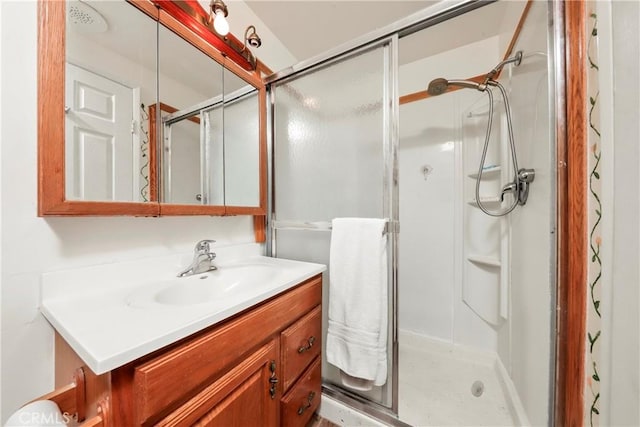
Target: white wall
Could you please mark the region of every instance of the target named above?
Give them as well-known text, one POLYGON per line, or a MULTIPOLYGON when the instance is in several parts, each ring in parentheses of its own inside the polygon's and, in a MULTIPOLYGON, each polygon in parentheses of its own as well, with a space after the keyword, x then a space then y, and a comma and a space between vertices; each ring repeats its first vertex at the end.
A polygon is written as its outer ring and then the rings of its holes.
POLYGON ((604 230, 613 233, 602 236, 603 245, 614 243, 606 249, 613 252, 603 266, 604 291, 602 301, 602 335, 603 342, 601 370, 601 425, 620 426, 640 426, 640 365, 640 303, 638 262, 640 251, 640 195, 638 189, 640 185, 640 151, 638 147, 640 132, 638 121, 640 114, 640 86, 638 79, 640 72, 638 41, 640 37, 640 6, 639 2, 608 1, 596 3, 600 27, 598 34, 600 38, 600 84, 602 124, 603 180, 603 218, 612 217, 610 228, 604 230))
POLYGON ((37 218, 37 134, 36 55, 37 9, 35 1, 8 2, 3 0, 0 4, 1 30, 1 85, 0 123, 2 155, 0 162, 1 240, 0 255, 1 280, 0 284, 1 318, 1 423, 17 408, 29 400, 51 390, 53 383, 53 330, 38 312, 40 275, 44 272, 180 252, 191 252, 194 242, 203 238, 212 238, 224 243, 253 241, 252 223, 250 217, 213 218, 207 217, 145 218, 37 218))

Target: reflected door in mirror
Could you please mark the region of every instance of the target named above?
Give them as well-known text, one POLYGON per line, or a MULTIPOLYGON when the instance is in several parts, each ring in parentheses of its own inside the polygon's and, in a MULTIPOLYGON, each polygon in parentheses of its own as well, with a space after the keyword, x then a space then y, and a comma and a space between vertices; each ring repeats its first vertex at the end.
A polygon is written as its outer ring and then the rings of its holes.
POLYGON ((89 2, 67 1, 65 84, 65 196, 68 200, 91 201, 123 201, 140 202, 151 201, 149 151, 149 125, 144 106, 156 103, 156 68, 157 22, 125 2, 89 2))
POLYGON ((66 66, 67 74, 65 119, 66 143, 66 194, 68 199, 97 201, 134 200, 135 194, 134 188, 133 147, 136 142, 131 127, 133 121, 139 121, 139 117, 134 117, 134 93, 132 89, 67 62, 66 66))

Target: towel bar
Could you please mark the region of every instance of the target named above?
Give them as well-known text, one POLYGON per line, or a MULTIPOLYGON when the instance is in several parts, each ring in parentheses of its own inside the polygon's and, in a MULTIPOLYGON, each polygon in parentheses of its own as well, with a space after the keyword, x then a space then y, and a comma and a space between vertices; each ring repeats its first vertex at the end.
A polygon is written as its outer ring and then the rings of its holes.
MULTIPOLYGON (((273 220, 270 227, 274 230, 295 230, 318 231, 331 231, 332 227, 331 222, 323 221, 301 221, 279 220, 273 220)), ((399 221, 388 221, 385 225, 384 233, 399 233, 399 221)))

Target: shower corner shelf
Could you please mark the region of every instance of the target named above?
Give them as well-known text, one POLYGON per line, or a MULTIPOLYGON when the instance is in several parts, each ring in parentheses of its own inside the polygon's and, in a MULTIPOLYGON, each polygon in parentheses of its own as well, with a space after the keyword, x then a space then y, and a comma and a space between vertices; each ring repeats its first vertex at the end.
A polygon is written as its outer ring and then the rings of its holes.
MULTIPOLYGON (((501 170, 501 166, 493 166, 487 168, 483 170, 482 175, 483 178, 491 178, 495 177, 500 174, 501 170)), ((468 177, 473 179, 477 179, 479 173, 475 172, 467 175, 468 177)))
POLYGON ((493 267, 497 267, 497 268, 501 267, 501 263, 500 259, 494 256, 487 256, 481 255, 471 254, 467 256, 467 260, 475 264, 479 264, 481 265, 493 267))
MULTIPOLYGON (((483 206, 489 208, 493 209, 494 208, 499 208, 501 204, 501 201, 499 197, 481 197, 480 200, 483 206)), ((472 199, 467 201, 468 204, 475 207, 479 207, 476 199, 472 199)))

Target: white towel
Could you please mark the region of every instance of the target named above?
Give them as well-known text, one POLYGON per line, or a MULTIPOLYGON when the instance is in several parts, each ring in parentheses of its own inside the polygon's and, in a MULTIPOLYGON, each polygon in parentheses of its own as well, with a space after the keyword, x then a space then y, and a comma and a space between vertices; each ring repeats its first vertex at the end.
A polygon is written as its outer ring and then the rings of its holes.
POLYGON ((332 221, 332 231, 330 251, 329 321, 326 348, 327 361, 351 376, 373 381, 376 386, 386 383, 387 371, 387 320, 388 314, 387 291, 387 261, 385 224, 387 219, 337 218, 332 221))

